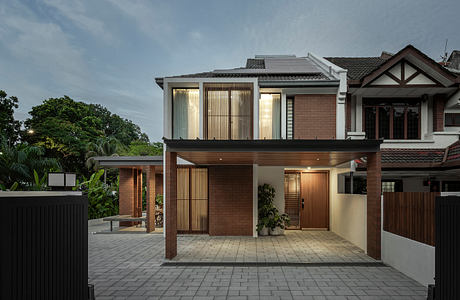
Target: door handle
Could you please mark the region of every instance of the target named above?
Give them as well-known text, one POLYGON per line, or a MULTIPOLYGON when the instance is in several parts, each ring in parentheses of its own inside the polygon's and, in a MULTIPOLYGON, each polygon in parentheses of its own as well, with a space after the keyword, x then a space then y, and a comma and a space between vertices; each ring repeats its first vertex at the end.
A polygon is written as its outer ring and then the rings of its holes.
POLYGON ((302 206, 302 209, 304 209, 304 201, 303 197, 301 202, 302 206))

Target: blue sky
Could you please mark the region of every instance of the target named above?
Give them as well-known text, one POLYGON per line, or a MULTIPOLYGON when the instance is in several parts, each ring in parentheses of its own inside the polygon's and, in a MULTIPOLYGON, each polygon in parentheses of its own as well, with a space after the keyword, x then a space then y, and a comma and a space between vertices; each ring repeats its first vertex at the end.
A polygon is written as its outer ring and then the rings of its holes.
POLYGON ((448 51, 460 48, 460 1, 430 1, 410 0, 400 1, 206 1, 117 1, 113 0, 83 1, 62 1, 58 0, 26 1, 0 0, 0 89, 20 98, 20 107, 16 118, 25 119, 32 106, 40 104, 46 98, 67 95, 76 100, 102 104, 111 111, 137 123, 153 142, 162 138, 162 91, 153 81, 157 77, 243 66, 246 58, 259 54, 295 54, 300 56, 310 52, 323 56, 377 56, 384 50, 395 52, 410 43, 437 60, 444 50, 445 39, 449 38, 448 51))

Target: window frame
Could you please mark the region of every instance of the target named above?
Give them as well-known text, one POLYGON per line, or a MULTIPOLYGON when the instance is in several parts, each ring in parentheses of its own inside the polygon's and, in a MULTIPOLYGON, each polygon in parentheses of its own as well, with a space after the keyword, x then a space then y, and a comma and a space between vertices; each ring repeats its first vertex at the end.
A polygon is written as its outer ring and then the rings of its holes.
POLYGON ((444 126, 447 127, 460 127, 460 123, 455 123, 455 116, 460 116, 460 111, 459 113, 455 112, 446 112, 444 115, 444 126), (447 124, 447 120, 449 116, 450 117, 453 119, 452 123, 454 124, 447 124))
MULTIPOLYGON (((282 95, 280 92, 276 93, 265 92, 261 92, 260 94, 259 92, 258 106, 260 109, 260 104, 261 96, 262 94, 273 95, 279 95, 280 99, 279 116, 280 121, 279 124, 279 134, 280 138, 278 139, 281 139, 282 135, 282 119, 282 111, 281 113, 282 107, 282 95)), ((259 112, 259 121, 258 119, 259 130, 258 135, 259 133, 259 139, 261 139, 260 134, 260 110, 259 112)), ((273 123, 273 118, 272 120, 272 125, 273 123)), ((271 139, 273 140, 273 136, 271 139)))
POLYGON ((232 121, 231 123, 232 113, 231 107, 232 103, 231 96, 231 91, 233 90, 237 91, 248 90, 251 92, 250 119, 250 135, 249 139, 254 140, 254 91, 252 87, 237 87, 239 88, 231 87, 204 87, 204 129, 203 131, 204 139, 207 140, 209 139, 208 116, 208 91, 227 91, 229 101, 228 102, 229 107, 228 108, 229 113, 228 116, 228 139, 224 140, 232 140, 231 135, 232 137, 232 121))
POLYGON ((362 127, 363 132, 366 132, 366 116, 365 112, 367 107, 376 107, 375 124, 375 139, 384 139, 379 136, 379 107, 387 107, 387 105, 377 104, 365 104, 365 101, 374 101, 387 102, 391 103, 390 108, 389 135, 390 136, 387 140, 408 140, 408 141, 421 139, 421 121, 422 117, 421 104, 421 99, 417 97, 418 98, 371 98, 367 97, 362 99, 362 127), (394 133, 394 107, 404 107, 404 139, 393 139, 394 133), (419 114, 418 123, 418 134, 417 138, 411 139, 408 138, 408 107, 418 107, 419 114), (405 103, 405 105, 394 105, 393 103, 399 103, 397 101, 405 103), (415 104, 411 104, 412 101, 415 104))
MULTIPOLYGON (((198 92, 200 91, 199 87, 175 87, 171 88, 171 135, 172 139, 176 139, 174 136, 174 90, 178 90, 182 89, 189 90, 198 90, 198 92)), ((199 106, 198 110, 198 114, 200 114, 200 111, 201 107, 199 106)), ((199 128, 200 124, 199 117, 198 120, 198 130, 199 128)), ((176 138, 179 139, 181 138, 176 138)))

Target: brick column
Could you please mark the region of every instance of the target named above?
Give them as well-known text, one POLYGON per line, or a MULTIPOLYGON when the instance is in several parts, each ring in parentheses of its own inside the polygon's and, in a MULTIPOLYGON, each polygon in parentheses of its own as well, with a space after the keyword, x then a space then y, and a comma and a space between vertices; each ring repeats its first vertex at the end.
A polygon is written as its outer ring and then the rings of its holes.
POLYGON ((142 169, 137 169, 137 195, 138 193, 137 200, 138 200, 137 205, 137 215, 138 217, 142 217, 142 212, 143 206, 142 208, 143 196, 142 198, 143 192, 142 190, 143 186, 143 178, 142 169))
MULTIPOLYGON (((134 190, 135 186, 134 179, 134 174, 133 169, 129 168, 120 168, 119 171, 119 215, 133 215, 135 211, 134 210, 134 205, 135 195, 134 190)), ((132 222, 120 222, 120 226, 133 226, 132 222)))
POLYGON ((165 155, 166 157, 165 162, 166 188, 166 196, 164 205, 165 209, 165 218, 164 222, 165 226, 165 258, 170 259, 174 258, 177 254, 177 153, 173 152, 166 152, 165 155))
POLYGON ((381 155, 380 151, 375 153, 368 153, 367 158, 367 254, 373 258, 379 260, 381 259, 381 155))
POLYGON ((438 94, 433 97, 433 131, 435 132, 440 131, 444 131, 444 114, 445 100, 445 95, 438 94))
POLYGON ((156 176, 155 171, 155 167, 153 166, 149 166, 151 167, 148 167, 146 172, 147 178, 147 183, 146 181, 147 187, 146 196, 147 208, 146 206, 147 214, 147 232, 150 232, 155 231, 155 201, 156 191, 155 180, 156 176))

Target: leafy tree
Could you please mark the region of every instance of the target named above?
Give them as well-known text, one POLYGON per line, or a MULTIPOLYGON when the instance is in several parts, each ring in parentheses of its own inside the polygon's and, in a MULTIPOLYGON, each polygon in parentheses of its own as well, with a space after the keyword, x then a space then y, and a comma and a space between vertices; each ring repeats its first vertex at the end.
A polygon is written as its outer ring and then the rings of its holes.
POLYGON ((112 192, 118 190, 118 183, 114 186, 110 186, 103 183, 100 179, 104 172, 104 170, 99 170, 91 175, 90 179, 80 184, 80 189, 83 191, 88 193, 88 219, 92 219, 104 217, 118 214, 119 207, 118 202, 118 197, 117 193, 112 192))
POLYGON ((163 155, 163 144, 159 142, 150 143, 148 142, 141 141, 137 140, 139 141, 134 141, 130 144, 129 148, 122 152, 122 155, 139 156, 150 156, 163 155))
POLYGON ((48 158, 44 156, 45 152, 43 148, 35 146, 31 146, 26 143, 17 144, 11 146, 7 143, 5 138, 2 138, 0 145, 0 184, 1 184, 7 187, 11 186, 16 182, 23 188, 31 187, 35 181, 34 174, 35 172, 39 178, 43 178, 49 170, 59 170, 60 166, 56 159, 52 158, 48 158))
POLYGON ((59 98, 51 98, 44 101, 43 104, 33 107, 30 113, 31 117, 25 121, 26 128, 33 129, 34 133, 24 135, 23 139, 27 141, 31 144, 39 145, 45 148, 47 156, 57 158, 61 163, 65 171, 73 171, 83 175, 89 175, 88 171, 85 167, 87 148, 89 143, 96 143, 102 138, 108 137, 117 139, 123 145, 127 147, 133 140, 141 140, 148 142, 147 136, 141 132, 139 127, 130 121, 111 113, 101 105, 89 104, 75 101, 67 96, 59 98))
POLYGON ((0 134, 6 137, 10 146, 18 141, 21 124, 21 121, 15 120, 14 115, 14 110, 18 108, 18 99, 12 95, 7 99, 7 94, 4 90, 0 90, 0 134))
POLYGON ((92 157, 101 156, 118 156, 117 151, 119 148, 119 142, 114 138, 99 138, 96 142, 92 142, 88 143, 87 147, 86 158, 86 164, 87 168, 92 170, 97 171, 99 167, 98 163, 92 157))

